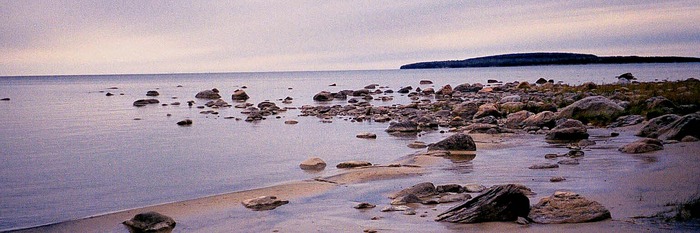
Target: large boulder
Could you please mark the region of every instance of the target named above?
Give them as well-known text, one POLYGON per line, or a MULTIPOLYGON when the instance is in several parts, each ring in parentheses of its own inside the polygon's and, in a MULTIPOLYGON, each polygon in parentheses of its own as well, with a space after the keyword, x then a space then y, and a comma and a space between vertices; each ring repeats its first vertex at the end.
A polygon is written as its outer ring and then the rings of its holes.
POLYGON ((557 117, 560 118, 568 118, 580 120, 584 122, 593 121, 610 121, 617 118, 624 110, 624 109, 611 100, 603 96, 590 96, 577 101, 559 111, 557 117))
POLYGON ((577 120, 568 119, 562 123, 558 125, 547 133, 545 139, 550 140, 562 140, 569 141, 573 140, 588 139, 589 135, 585 126, 582 122, 577 120))
POLYGON ((489 116, 500 117, 501 113, 498 109, 496 105, 492 103, 487 103, 479 106, 477 111, 474 115, 473 118, 475 119, 484 117, 489 116))
POLYGON ((457 133, 446 138, 436 143, 428 145, 428 150, 442 150, 463 151, 476 151, 476 146, 474 141, 470 135, 463 133, 457 133))
POLYGON ((640 115, 628 115, 624 116, 621 116, 617 118, 614 122, 607 126, 612 128, 615 127, 622 127, 634 125, 641 123, 644 121, 644 117, 640 115))
POLYGON ((167 233, 172 231, 176 225, 176 223, 171 217, 155 212, 146 212, 135 215, 132 219, 123 222, 123 224, 127 226, 131 232, 152 232, 167 233))
POLYGON ((661 140, 650 138, 644 138, 631 143, 619 148, 618 150, 624 153, 636 154, 637 153, 643 153, 660 150, 663 150, 663 144, 661 140))
POLYGON ((221 96, 218 89, 214 88, 215 89, 201 91, 195 95, 195 98, 208 99, 217 99, 221 98, 221 96))
POLYGON ((635 134, 636 136, 654 138, 658 137, 662 128, 664 128, 682 117, 674 114, 665 114, 667 115, 660 116, 652 119, 645 123, 639 131, 635 134))
POLYGON ((570 192, 557 191, 552 196, 541 199, 537 204, 532 207, 528 216, 531 220, 537 223, 546 224, 573 223, 591 222, 604 220, 611 218, 611 214, 606 208, 596 201, 590 201, 576 193, 570 192))
POLYGON ((239 90, 241 89, 234 91, 234 93, 232 95, 232 99, 235 101, 244 101, 250 98, 248 94, 243 90, 239 90))
POLYGON ((514 221, 519 217, 526 217, 530 210, 530 204, 528 198, 520 185, 509 184, 507 185, 500 185, 494 186, 480 195, 462 204, 453 207, 442 213, 437 216, 436 221, 444 221, 458 223, 474 223, 496 221, 514 221))
POLYGON ((556 123, 556 115, 554 112, 548 111, 543 111, 536 114, 532 115, 527 118, 522 122, 524 126, 550 127, 549 128, 555 127, 556 123))
POLYGON ((519 128, 523 125, 525 120, 534 115, 534 114, 530 112, 525 110, 522 110, 517 112, 509 114, 508 115, 504 123, 506 127, 511 128, 519 128))
POLYGON ((680 140, 686 136, 692 136, 700 139, 700 113, 694 113, 692 114, 688 114, 675 121, 668 125, 662 128, 660 133, 659 138, 665 140, 680 140))

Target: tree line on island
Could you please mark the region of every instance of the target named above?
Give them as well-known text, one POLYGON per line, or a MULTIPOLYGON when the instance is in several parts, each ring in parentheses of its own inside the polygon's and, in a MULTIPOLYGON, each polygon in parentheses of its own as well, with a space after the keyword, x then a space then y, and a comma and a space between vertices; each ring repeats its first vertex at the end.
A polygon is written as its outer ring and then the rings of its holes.
POLYGON ((518 53, 514 54, 508 54, 480 57, 461 60, 437 61, 421 62, 403 65, 399 69, 421 69, 444 68, 492 67, 525 66, 550 65, 570 65, 593 64, 616 64, 639 63, 677 63, 700 62, 700 58, 692 57, 664 56, 653 56, 649 57, 631 56, 598 56, 590 54, 566 53, 518 53))

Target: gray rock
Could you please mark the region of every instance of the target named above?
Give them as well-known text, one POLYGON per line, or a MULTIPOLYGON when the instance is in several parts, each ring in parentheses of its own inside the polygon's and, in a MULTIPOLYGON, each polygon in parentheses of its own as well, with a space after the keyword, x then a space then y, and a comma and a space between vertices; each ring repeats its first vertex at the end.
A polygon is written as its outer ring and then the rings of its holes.
POLYGON ((611 218, 610 212, 598 202, 588 200, 573 192, 567 192, 557 191, 552 196, 541 199, 537 204, 533 206, 528 216, 532 220, 537 223, 546 224, 573 223, 591 222, 604 220, 611 218))
POLYGON ((682 117, 674 114, 667 114, 652 119, 645 123, 642 127, 636 134, 636 136, 645 137, 655 138, 659 136, 662 128, 664 128, 682 117))
POLYGON ((352 168, 361 167, 372 166, 372 163, 365 161, 345 161, 347 162, 342 162, 336 165, 337 168, 352 168))
POLYGON ((652 151, 663 150, 663 145, 661 140, 649 138, 644 138, 631 143, 619 148, 618 150, 624 153, 631 153, 631 154, 651 152, 652 151))
POLYGON ((583 123, 577 120, 568 119, 551 130, 546 134, 545 139, 550 140, 573 140, 588 139, 589 135, 585 126, 583 123))
POLYGON ((506 96, 500 99, 499 103, 516 102, 520 102, 521 100, 521 96, 517 95, 509 95, 511 96, 506 96))
POLYGON ((171 217, 155 212, 146 212, 135 215, 132 219, 123 222, 123 224, 127 226, 131 232, 151 232, 168 233, 172 231, 175 227, 176 223, 171 217))
POLYGON ((510 184, 508 185, 498 185, 491 188, 481 195, 471 199, 464 203, 453 207, 442 213, 437 216, 436 221, 444 221, 458 223, 472 223, 496 221, 514 221, 519 217, 526 217, 530 210, 529 199, 522 191, 522 186, 510 184))
POLYGON ((201 91, 195 95, 195 98, 208 99, 219 99, 221 98, 221 94, 220 96, 218 89, 214 88, 215 89, 201 91))
POLYGON ((271 210, 276 208, 282 205, 290 203, 288 202, 290 201, 277 199, 277 197, 275 196, 260 196, 260 197, 249 199, 242 201, 242 204, 247 208, 249 208, 257 211, 264 210, 271 210))
POLYGON ((405 196, 411 194, 415 195, 417 197, 422 198, 431 196, 436 194, 437 193, 436 188, 433 183, 427 182, 423 182, 425 183, 420 183, 408 188, 402 190, 393 194, 389 195, 390 200, 391 199, 396 199, 396 198, 405 196))
POLYGON ((232 100, 235 101, 244 101, 250 98, 248 94, 243 90, 238 89, 240 90, 235 90, 233 94, 232 95, 232 100))
POLYGON ((327 165, 325 161, 324 162, 321 158, 315 157, 311 157, 313 158, 309 158, 301 163, 299 166, 302 170, 323 170, 326 166, 327 165))
POLYGON ((548 163, 543 163, 539 164, 531 165, 531 166, 527 168, 532 169, 546 169, 559 168, 559 166, 558 164, 548 163))
POLYGON ((464 151, 476 151, 476 146, 474 140, 469 135, 462 133, 457 133, 446 138, 436 143, 428 145, 428 150, 443 150, 464 151))
POLYGON ((566 118, 584 120, 594 118, 605 118, 614 119, 624 111, 624 109, 611 100, 603 96, 590 96, 577 101, 559 111, 557 117, 560 118, 566 118))

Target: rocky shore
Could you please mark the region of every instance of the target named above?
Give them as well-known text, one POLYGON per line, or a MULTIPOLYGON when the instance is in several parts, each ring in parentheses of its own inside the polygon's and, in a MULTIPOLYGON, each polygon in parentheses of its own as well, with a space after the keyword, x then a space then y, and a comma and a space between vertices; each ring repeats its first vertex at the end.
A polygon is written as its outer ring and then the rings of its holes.
MULTIPOLYGON (((317 117, 321 123, 330 123, 339 119, 357 123, 370 122, 387 123, 386 134, 391 137, 418 136, 431 133, 444 135, 441 140, 433 142, 417 141, 406 145, 419 151, 410 155, 397 155, 395 163, 383 164, 353 160, 330 166, 338 169, 335 174, 271 187, 131 210, 25 230, 27 232, 56 231, 123 232, 127 226, 134 232, 135 226, 154 227, 137 221, 145 216, 155 216, 158 231, 166 232, 215 231, 238 229, 233 226, 247 226, 252 231, 292 232, 297 231, 355 231, 374 232, 415 230, 419 232, 476 230, 499 231, 597 231, 611 227, 627 232, 634 232, 644 228, 661 229, 676 227, 653 219, 642 223, 633 216, 647 216, 651 213, 633 213, 640 210, 639 203, 628 200, 630 190, 648 186, 637 178, 661 179, 639 172, 628 172, 639 177, 604 177, 605 182, 617 182, 623 190, 610 190, 610 197, 597 192, 585 193, 568 191, 566 186, 535 189, 581 177, 553 176, 548 171, 569 167, 574 171, 591 156, 601 156, 607 153, 618 153, 645 158, 667 157, 662 167, 668 169, 663 176, 694 182, 697 162, 683 164, 683 155, 694 161, 700 159, 700 81, 694 78, 673 82, 635 83, 631 74, 619 76, 619 83, 602 85, 591 83, 574 86, 549 81, 500 83, 496 80, 486 85, 477 83, 434 86, 431 79, 395 90, 375 83, 360 89, 335 92, 320 90, 312 99, 319 104, 296 107, 279 107, 276 102, 292 104, 294 97, 249 104, 250 96, 242 89, 235 90, 229 103, 216 88, 199 92, 195 96, 197 102, 205 100, 206 104, 198 106, 194 100, 189 102, 189 107, 203 109, 201 114, 217 114, 218 108, 238 108, 245 116, 244 122, 263 121, 270 117, 297 112, 297 117, 317 117), (532 173, 532 182, 477 184, 451 183, 434 183, 421 177, 430 177, 439 181, 444 178, 431 176, 446 168, 444 161, 472 160, 478 154, 505 145, 491 141, 495 136, 518 142, 508 146, 516 149, 531 140, 544 141, 563 152, 537 155, 540 159, 518 166, 532 173), (395 188, 387 198, 364 197, 370 201, 355 200, 360 193, 379 196, 392 187, 375 187, 396 180, 421 181, 409 187, 395 188), (306 213, 308 218, 317 218, 311 223, 295 214, 306 213), (406 104, 390 104, 400 98, 407 98, 406 104), (271 223, 266 220, 281 222, 265 226, 252 226, 258 223, 271 223), (340 190, 357 194, 343 197, 340 190), (541 178, 547 179, 546 185, 534 181, 541 178), (269 216, 276 211, 280 211, 281 217, 269 216), (413 216, 410 220, 399 216, 413 216), (475 223, 478 228, 468 228, 475 223)), ((323 158, 313 157, 299 163, 299 168, 310 171, 327 169, 323 158)), ((660 188, 684 194, 700 191, 667 183, 660 188)), ((132 106, 141 107, 160 103, 157 99, 137 99, 132 106)), ((656 192, 665 197, 643 204, 663 206, 659 201, 672 199, 666 190, 656 192)), ((197 123, 191 119, 180 119, 172 125, 197 127, 197 123)), ((379 136, 371 133, 359 133, 356 140, 373 140, 379 136)), ((158 96, 156 92, 147 92, 146 97, 158 96)), ((286 120, 284 124, 296 124, 295 120, 286 120)))

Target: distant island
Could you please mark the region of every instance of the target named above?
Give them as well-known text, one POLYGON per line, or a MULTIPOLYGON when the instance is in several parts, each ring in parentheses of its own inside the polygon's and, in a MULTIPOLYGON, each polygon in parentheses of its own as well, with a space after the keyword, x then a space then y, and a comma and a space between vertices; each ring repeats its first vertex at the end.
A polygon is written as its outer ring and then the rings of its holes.
POLYGON ((662 56, 641 57, 639 56, 598 56, 590 54, 564 53, 518 53, 514 54, 509 54, 489 56, 473 58, 462 60, 436 61, 414 63, 400 66, 400 69, 421 69, 444 68, 492 67, 528 66, 549 65, 569 65, 592 64, 616 64, 639 63, 677 63, 700 62, 700 58, 692 57, 662 56))

